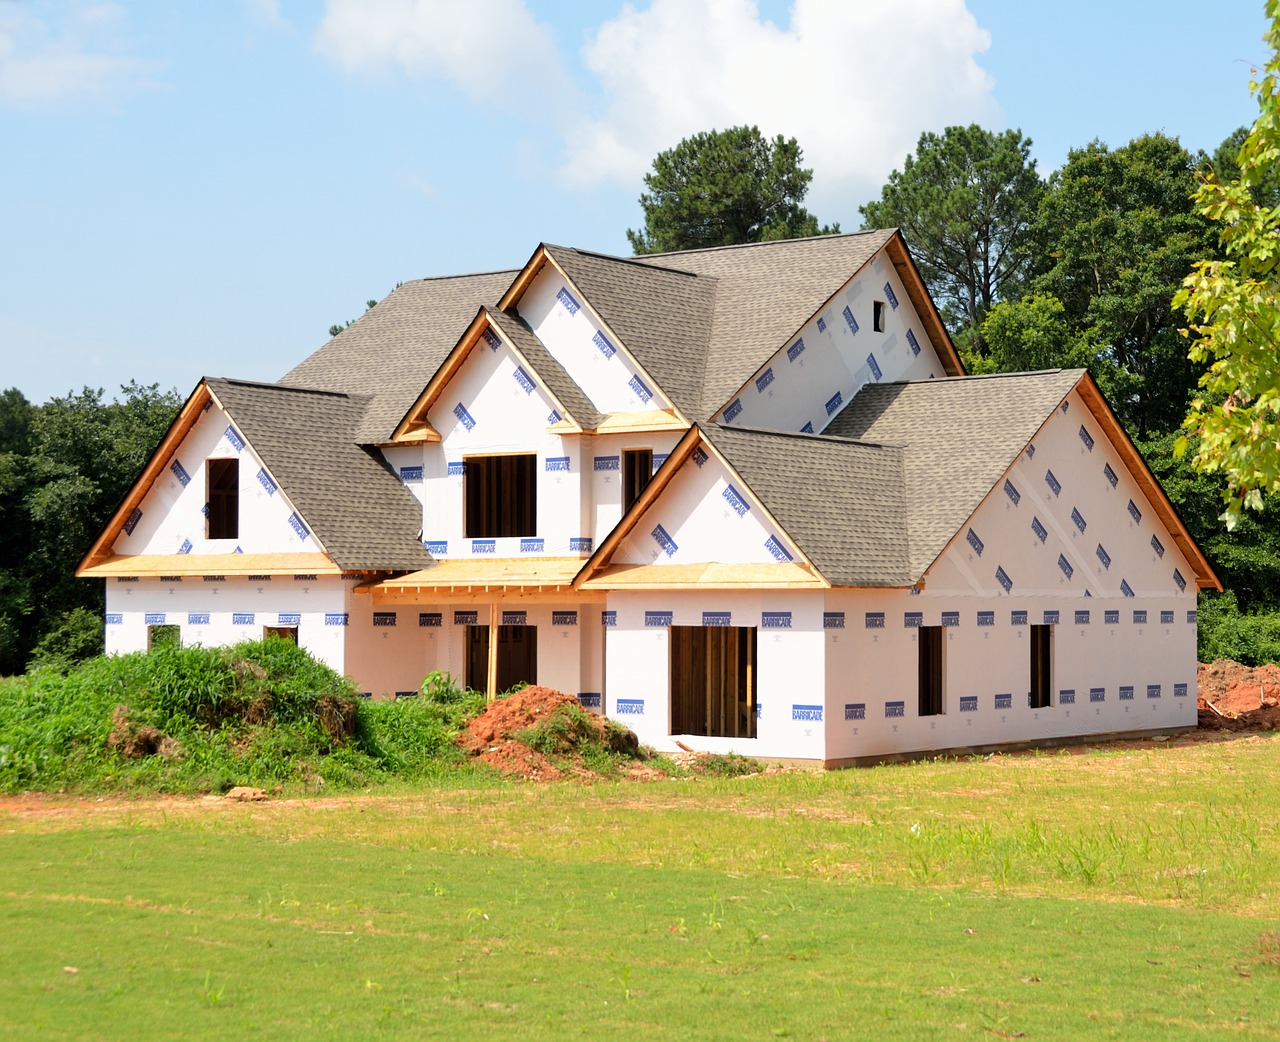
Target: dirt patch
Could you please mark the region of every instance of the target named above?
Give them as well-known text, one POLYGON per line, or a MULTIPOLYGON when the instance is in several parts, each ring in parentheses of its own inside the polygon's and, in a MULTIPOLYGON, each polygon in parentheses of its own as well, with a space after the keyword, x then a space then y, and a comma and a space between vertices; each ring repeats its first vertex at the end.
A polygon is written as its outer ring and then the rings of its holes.
POLYGON ((126 759, 138 759, 152 755, 159 755, 166 758, 175 758, 181 755, 182 749, 177 741, 151 725, 141 725, 130 719, 128 706, 120 704, 113 709, 111 718, 112 730, 108 737, 108 745, 126 759))
POLYGON ((584 763, 584 755, 598 749, 643 759, 635 732, 582 710, 576 696, 535 684, 497 701, 472 720, 457 741, 461 748, 505 775, 535 780, 555 780, 567 777, 596 778, 600 774, 584 763))
POLYGON ((1270 663, 1255 668, 1230 660, 1220 659, 1210 663, 1200 663, 1198 671, 1198 703, 1200 728, 1216 730, 1275 730, 1280 728, 1280 666, 1270 663))

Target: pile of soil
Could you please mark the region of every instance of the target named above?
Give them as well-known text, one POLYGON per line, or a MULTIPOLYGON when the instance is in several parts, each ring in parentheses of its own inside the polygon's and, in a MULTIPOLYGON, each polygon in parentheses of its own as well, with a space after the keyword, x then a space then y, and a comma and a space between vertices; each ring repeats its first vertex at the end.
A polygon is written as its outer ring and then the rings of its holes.
MULTIPOLYGON (((458 739, 459 746, 482 762, 506 775, 535 780, 555 780, 567 777, 577 777, 588 780, 599 776, 584 764, 579 749, 572 744, 556 753, 554 760, 520 740, 517 735, 545 721, 565 707, 579 708, 576 696, 536 684, 498 700, 471 721, 458 739)), ((609 724, 604 718, 588 715, 588 730, 575 739, 582 745, 602 745, 615 751, 639 756, 639 745, 634 732, 609 724)), ((640 772, 659 776, 663 773, 649 768, 640 772)))
POLYGON ((1280 730, 1280 667, 1272 663, 1253 668, 1231 660, 1220 659, 1210 663, 1200 663, 1198 673, 1199 727, 1219 730, 1280 730))

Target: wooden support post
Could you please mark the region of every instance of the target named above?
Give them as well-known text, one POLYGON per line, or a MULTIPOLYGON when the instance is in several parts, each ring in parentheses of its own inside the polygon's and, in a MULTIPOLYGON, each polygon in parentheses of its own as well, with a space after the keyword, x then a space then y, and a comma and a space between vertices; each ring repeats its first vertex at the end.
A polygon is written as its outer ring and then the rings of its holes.
POLYGON ((492 703, 496 700, 497 688, 499 632, 500 613, 498 604, 496 600, 490 604, 488 635, 488 655, 486 697, 488 703, 492 703))

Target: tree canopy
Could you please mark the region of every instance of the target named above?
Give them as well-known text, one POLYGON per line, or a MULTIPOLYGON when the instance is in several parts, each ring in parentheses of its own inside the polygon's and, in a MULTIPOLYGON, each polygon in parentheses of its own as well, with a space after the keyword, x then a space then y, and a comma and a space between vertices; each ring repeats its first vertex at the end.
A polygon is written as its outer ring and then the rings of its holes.
POLYGON ((1280 369, 1276 364, 1280 325, 1280 210, 1266 204, 1264 192, 1280 161, 1280 0, 1268 0, 1266 11, 1271 23, 1265 38, 1272 52, 1262 78, 1250 84, 1261 111, 1236 155, 1239 177, 1226 183, 1213 173, 1206 176, 1195 195, 1198 211, 1216 224, 1224 258, 1198 260, 1173 303, 1186 311, 1191 361, 1209 364, 1183 426, 1198 442, 1192 459, 1197 468, 1226 476, 1224 519, 1232 528, 1245 508, 1261 509, 1264 494, 1280 491, 1280 369))
POLYGON ((766 140, 756 126, 740 126, 697 134, 658 154, 644 180, 647 191, 639 197, 646 224, 642 230, 627 230, 627 237, 636 255, 802 237, 839 232, 839 225, 824 226, 802 205, 814 172, 801 166, 802 152, 795 138, 766 140))
POLYGON ((1197 376, 1177 332, 1178 322, 1171 301, 1191 263, 1212 246, 1209 224, 1192 207, 1198 161, 1176 139, 1155 134, 1141 136, 1115 150, 1098 141, 1070 151, 1066 165, 1052 176, 1037 219, 1037 239, 1044 249, 1044 268, 1033 281, 1034 289, 1061 299, 1068 324, 1082 342, 1082 352, 1124 423, 1139 437, 1178 426, 1197 376))
POLYGON ((964 344, 975 336, 987 311, 999 300, 1010 296, 1029 274, 1032 259, 1031 228, 1044 188, 1029 152, 1032 141, 1014 129, 997 134, 975 125, 947 127, 941 135, 926 131, 900 171, 893 171, 878 200, 860 207, 866 228, 899 226, 949 329, 964 344))
POLYGON ((115 401, 103 401, 103 390, 87 388, 34 407, 15 388, 0 394, 0 672, 21 671, 38 640, 74 619, 84 619, 84 608, 101 614, 102 584, 75 579, 73 570, 140 473, 182 404, 176 392, 130 382, 115 401))

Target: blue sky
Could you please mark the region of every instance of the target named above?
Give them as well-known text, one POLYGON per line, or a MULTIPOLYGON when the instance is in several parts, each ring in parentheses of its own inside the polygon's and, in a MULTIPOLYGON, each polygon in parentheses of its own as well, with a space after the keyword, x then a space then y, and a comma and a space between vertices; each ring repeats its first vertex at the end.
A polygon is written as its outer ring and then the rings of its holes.
POLYGON ((328 339, 326 330, 413 277, 521 266, 541 240, 626 255, 626 228, 639 226, 641 178, 654 154, 695 131, 747 122, 798 138, 815 176, 807 203, 820 219, 859 228, 859 212, 925 131, 966 122, 1023 129, 1044 174, 1095 137, 1115 147, 1144 132, 1164 131, 1191 149, 1211 150, 1257 112, 1248 90, 1251 67, 1265 63, 1263 0, 1228 0, 1211 8, 1190 0, 1030 3, 1025 0, 653 0, 630 5, 543 0, 126 0, 0 0, 0 387, 16 386, 35 402, 90 386, 113 391, 131 378, 187 393, 202 375, 274 380, 328 339))

